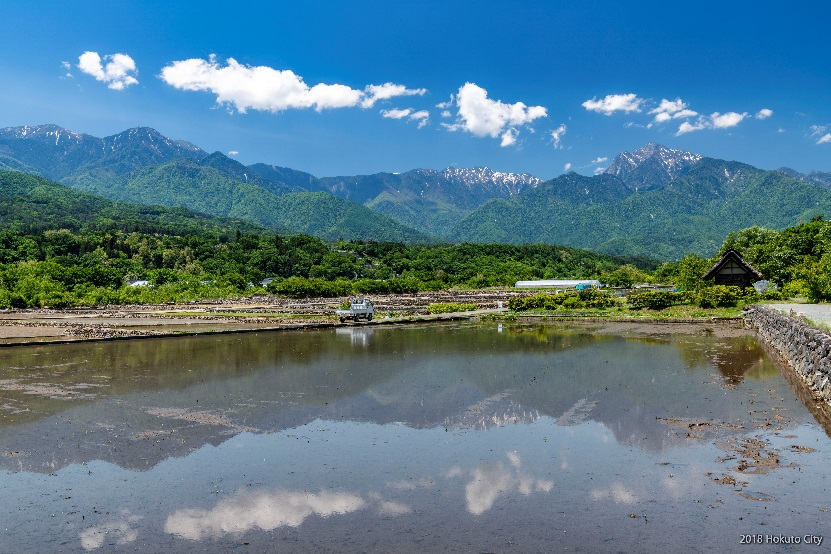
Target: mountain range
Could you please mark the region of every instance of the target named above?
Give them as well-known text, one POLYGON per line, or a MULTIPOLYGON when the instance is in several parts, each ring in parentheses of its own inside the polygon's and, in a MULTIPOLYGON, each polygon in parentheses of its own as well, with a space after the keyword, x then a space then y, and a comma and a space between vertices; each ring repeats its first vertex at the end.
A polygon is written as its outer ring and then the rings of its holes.
POLYGON ((831 174, 815 171, 804 174, 785 168, 771 172, 733 161, 720 160, 651 143, 637 150, 618 154, 602 174, 589 177, 570 172, 547 182, 527 174, 502 173, 483 168, 415 169, 407 172, 321 178, 302 171, 261 163, 246 166, 220 152, 208 153, 188 141, 170 140, 151 128, 134 128, 104 139, 75 133, 52 124, 0 129, 0 168, 39 175, 84 192, 119 201, 183 208, 214 215, 242 219, 283 232, 302 232, 328 239, 375 240, 405 242, 456 241, 517 243, 534 242, 556 243, 620 255, 645 255, 673 260, 687 253, 713 255, 728 232, 754 225, 781 228, 822 213, 831 213, 831 174))

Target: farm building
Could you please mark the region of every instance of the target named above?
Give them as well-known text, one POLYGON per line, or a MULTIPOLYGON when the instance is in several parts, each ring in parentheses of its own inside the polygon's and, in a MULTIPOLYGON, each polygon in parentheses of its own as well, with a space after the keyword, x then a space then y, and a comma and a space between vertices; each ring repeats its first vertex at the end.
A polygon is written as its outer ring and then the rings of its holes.
POLYGON ((757 281, 762 280, 762 274, 742 259, 736 251, 731 249, 725 252, 721 259, 701 278, 705 280, 713 279, 716 285, 738 286, 744 288, 751 286, 757 281))
POLYGON ((517 281, 514 288, 522 288, 531 289, 535 288, 544 289, 573 289, 580 290, 600 287, 600 282, 596 280, 536 280, 532 281, 517 281))

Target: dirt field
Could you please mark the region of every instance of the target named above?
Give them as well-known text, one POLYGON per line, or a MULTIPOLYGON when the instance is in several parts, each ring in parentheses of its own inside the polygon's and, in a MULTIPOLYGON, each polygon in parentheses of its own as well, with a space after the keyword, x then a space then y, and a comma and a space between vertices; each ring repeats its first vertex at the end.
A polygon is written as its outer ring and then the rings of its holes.
MULTIPOLYGON (((253 330, 280 327, 315 326, 336 324, 335 311, 346 298, 328 298, 290 299, 271 296, 257 296, 250 298, 163 305, 113 306, 64 310, 17 310, 0 312, 0 345, 71 340, 118 338, 194 333, 253 330)), ((449 302, 475 304, 480 311, 497 309, 501 301, 505 306, 509 297, 529 292, 490 291, 446 291, 411 294, 372 296, 378 320, 397 320, 426 314, 428 304, 449 302)))
MULTIPOLYGON (((0 312, 0 346, 53 342, 221 332, 248 331, 279 328, 308 328, 339 325, 334 313, 347 298, 290 299, 272 296, 257 296, 249 298, 162 305, 111 306, 65 310, 17 310, 0 312)), ((498 290, 425 292, 417 294, 375 295, 371 297, 376 309, 376 319, 370 324, 383 324, 415 319, 442 319, 475 317, 489 313, 505 312, 508 298, 539 293, 535 290, 506 290, 498 290), (476 311, 451 314, 427 315, 427 306, 436 303, 476 304, 476 311)), ((631 333, 633 326, 645 334, 659 334, 667 332, 696 332, 683 330, 690 323, 710 323, 706 320, 692 320, 688 322, 654 322, 649 320, 613 322, 607 319, 597 332, 615 332, 623 324, 631 333)), ((711 325, 717 334, 726 336, 738 332, 738 321, 727 325, 711 325)), ((523 319, 534 320, 533 316, 523 319)))

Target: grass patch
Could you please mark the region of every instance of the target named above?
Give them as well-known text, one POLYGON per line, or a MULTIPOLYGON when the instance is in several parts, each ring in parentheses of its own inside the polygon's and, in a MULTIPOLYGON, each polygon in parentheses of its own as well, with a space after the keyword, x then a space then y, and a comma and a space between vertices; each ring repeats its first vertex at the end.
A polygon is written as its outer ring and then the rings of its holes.
MULTIPOLYGON (((589 308, 577 310, 567 310, 559 309, 555 311, 539 309, 508 313, 514 318, 526 316, 537 317, 568 318, 573 317, 584 318, 654 320, 693 319, 730 318, 742 316, 742 311, 740 307, 717 308, 702 308, 690 305, 681 305, 659 310, 640 309, 636 310, 617 307, 611 308, 599 308, 595 309, 589 308)), ((495 314, 493 318, 499 318, 499 314, 495 314)))

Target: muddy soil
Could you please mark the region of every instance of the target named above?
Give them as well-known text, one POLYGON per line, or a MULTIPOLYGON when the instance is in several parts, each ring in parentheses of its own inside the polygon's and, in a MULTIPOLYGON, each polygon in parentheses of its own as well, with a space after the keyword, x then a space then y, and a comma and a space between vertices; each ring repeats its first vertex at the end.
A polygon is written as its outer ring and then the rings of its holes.
MULTIPOLYGON (((104 306, 57 310, 49 309, 0 311, 0 346, 44 342, 123 338, 216 332, 227 332, 292 327, 317 327, 338 324, 334 313, 348 298, 322 298, 292 299, 268 295, 255 297, 158 305, 138 305, 104 306)), ((413 294, 372 295, 377 319, 371 324, 425 318, 429 304, 440 303, 476 304, 477 311, 426 317, 441 319, 449 317, 476 317, 484 313, 504 311, 509 298, 537 294, 536 290, 491 289, 467 291, 435 291, 413 294)), ((711 325, 708 331, 686 329, 686 323, 638 322, 638 330, 646 335, 685 332, 712 332, 719 336, 732 336, 743 331, 739 322, 711 325)), ((621 324, 631 330, 632 322, 612 323, 606 321, 598 328, 598 332, 616 334, 621 324)))

